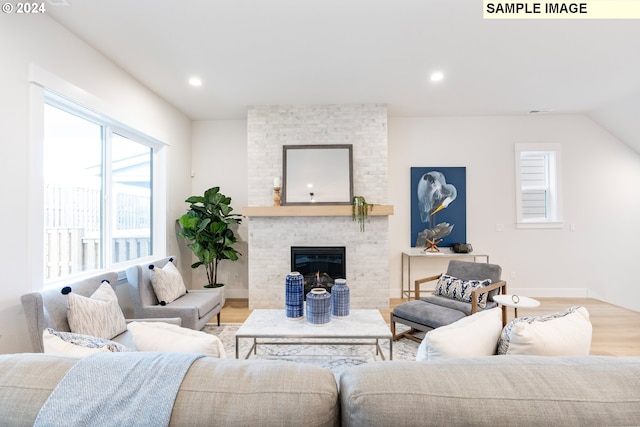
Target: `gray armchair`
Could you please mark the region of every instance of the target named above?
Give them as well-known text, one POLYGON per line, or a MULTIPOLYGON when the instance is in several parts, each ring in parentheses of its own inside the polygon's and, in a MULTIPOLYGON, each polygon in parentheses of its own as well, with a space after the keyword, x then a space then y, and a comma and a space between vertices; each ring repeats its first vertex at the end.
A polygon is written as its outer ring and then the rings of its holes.
POLYGON ((213 317, 217 315, 217 324, 220 325, 220 312, 224 304, 224 297, 220 289, 202 290, 190 290, 184 295, 167 305, 160 305, 152 286, 150 268, 162 268, 169 262, 174 262, 174 257, 168 257, 149 263, 141 264, 130 267, 126 271, 127 280, 131 288, 131 298, 133 302, 135 318, 180 317, 182 320, 182 326, 196 330, 201 330, 213 317))
MULTIPOLYGON (((394 341, 403 337, 419 342, 422 340, 412 334, 420 331, 425 332, 454 322, 464 317, 483 309, 478 306, 478 295, 485 292, 489 292, 485 309, 495 308, 497 304, 492 300, 494 295, 506 293, 506 282, 501 280, 501 266, 485 263, 466 262, 455 260, 450 260, 446 274, 464 280, 478 280, 491 279, 491 284, 479 290, 477 289, 472 292, 471 303, 461 301, 437 295, 430 295, 420 298, 420 286, 426 282, 438 280, 440 275, 415 280, 415 294, 417 299, 400 304, 393 309, 391 315, 391 328, 394 341), (396 334, 396 323, 407 325, 410 329, 396 334)), ((504 306, 502 313, 504 325, 506 319, 506 311, 504 306)))

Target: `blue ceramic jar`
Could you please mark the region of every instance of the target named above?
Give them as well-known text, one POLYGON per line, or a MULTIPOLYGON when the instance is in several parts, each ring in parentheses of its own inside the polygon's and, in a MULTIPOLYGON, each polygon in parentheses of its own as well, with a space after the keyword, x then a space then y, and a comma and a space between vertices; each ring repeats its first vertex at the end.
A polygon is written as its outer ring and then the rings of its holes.
POLYGON ((313 288, 306 296, 306 302, 307 322, 313 324, 319 325, 329 323, 331 319, 331 295, 325 289, 319 288, 313 288))
POLYGON ((285 292, 286 302, 286 318, 298 319, 302 318, 304 314, 304 307, 303 303, 304 297, 304 280, 302 275, 298 272, 292 272, 286 276, 286 288, 285 292))
POLYGON ((337 317, 341 317, 348 316, 350 312, 350 290, 345 279, 336 279, 333 286, 331 290, 332 306, 332 315, 337 317))

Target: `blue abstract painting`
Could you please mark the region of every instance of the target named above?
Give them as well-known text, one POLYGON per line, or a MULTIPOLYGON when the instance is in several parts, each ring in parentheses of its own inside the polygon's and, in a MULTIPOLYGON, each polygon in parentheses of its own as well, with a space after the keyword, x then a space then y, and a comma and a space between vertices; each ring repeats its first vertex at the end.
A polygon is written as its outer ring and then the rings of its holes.
POLYGON ((449 247, 454 243, 466 243, 466 167, 411 167, 411 247, 421 246, 425 244, 418 244, 419 234, 427 230, 451 230, 449 234, 439 239, 438 246, 443 247, 449 247))

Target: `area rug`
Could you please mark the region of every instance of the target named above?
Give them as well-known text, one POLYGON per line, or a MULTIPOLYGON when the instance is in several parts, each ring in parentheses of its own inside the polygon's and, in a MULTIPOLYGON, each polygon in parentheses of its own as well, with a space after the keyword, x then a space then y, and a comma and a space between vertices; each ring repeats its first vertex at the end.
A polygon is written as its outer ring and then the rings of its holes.
MULTIPOLYGON (((282 360, 300 363, 306 363, 331 369, 336 374, 349 367, 383 360, 380 355, 376 355, 375 346, 371 345, 335 345, 331 344, 313 345, 299 344, 301 345, 258 345, 257 354, 251 354, 250 359, 259 359, 282 360)), ((223 343, 227 358, 235 358, 235 333, 242 324, 223 324, 219 326, 209 323, 202 331, 218 336, 223 343)), ((393 360, 415 360, 416 355, 419 344, 407 339, 402 339, 393 342, 393 360)), ((244 358, 250 350, 252 341, 248 339, 241 339, 240 344, 240 358, 244 358)), ((381 339, 381 347, 386 359, 388 359, 389 349, 389 342, 381 339)), ((277 340, 281 343, 286 340, 277 340)))

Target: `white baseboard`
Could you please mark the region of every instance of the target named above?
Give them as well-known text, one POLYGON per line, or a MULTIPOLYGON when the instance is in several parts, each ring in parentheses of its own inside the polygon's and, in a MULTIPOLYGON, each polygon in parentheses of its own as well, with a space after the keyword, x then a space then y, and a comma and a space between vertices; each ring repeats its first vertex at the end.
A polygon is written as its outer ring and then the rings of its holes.
MULTIPOLYGON (((568 298, 597 298, 589 292, 589 289, 585 288, 522 288, 508 287, 508 293, 532 297, 545 297, 568 298)), ((401 289, 390 289, 390 298, 401 298, 401 289)), ((423 295, 426 295, 433 290, 428 290, 424 289, 423 295)))
POLYGON ((589 298, 589 289, 585 288, 512 288, 508 287, 508 293, 532 297, 545 297, 568 298, 589 298))
POLYGON ((229 287, 225 290, 225 298, 230 299, 248 299, 248 289, 233 289, 229 287))

